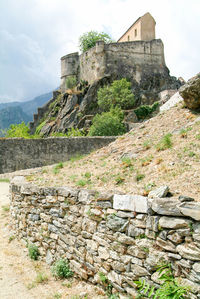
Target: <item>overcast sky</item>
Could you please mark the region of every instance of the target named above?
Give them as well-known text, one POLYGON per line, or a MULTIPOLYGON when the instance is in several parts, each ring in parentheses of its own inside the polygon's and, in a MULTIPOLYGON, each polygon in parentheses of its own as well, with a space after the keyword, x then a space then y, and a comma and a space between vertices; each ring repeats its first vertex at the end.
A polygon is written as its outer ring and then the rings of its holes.
POLYGON ((78 40, 80 35, 91 30, 102 31, 107 32, 113 39, 117 40, 139 16, 141 16, 149 11, 156 20, 156 38, 162 38, 165 48, 165 60, 171 74, 177 77, 181 76, 186 80, 193 76, 200 71, 200 0, 95 0, 0 0, 0 10, 1 14, 0 27, 0 102, 4 102, 12 100, 29 100, 36 96, 56 88, 60 83, 60 57, 67 54, 78 50, 78 40))

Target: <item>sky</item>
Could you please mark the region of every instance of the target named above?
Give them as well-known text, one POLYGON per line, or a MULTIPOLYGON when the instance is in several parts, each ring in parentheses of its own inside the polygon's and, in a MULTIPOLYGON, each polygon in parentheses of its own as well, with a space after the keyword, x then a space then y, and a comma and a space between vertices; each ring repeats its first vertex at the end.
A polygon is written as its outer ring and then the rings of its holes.
POLYGON ((156 21, 156 38, 161 38, 165 48, 165 60, 172 76, 183 77, 186 81, 200 71, 200 57, 199 53, 200 45, 200 0, 96 0, 0 0, 0 10, 1 14, 0 25, 0 102, 32 100, 34 97, 55 89, 60 83, 60 57, 72 52, 79 51, 78 44, 79 37, 84 33, 93 30, 108 33, 114 40, 118 40, 121 35, 128 29, 137 18, 149 11, 156 21))

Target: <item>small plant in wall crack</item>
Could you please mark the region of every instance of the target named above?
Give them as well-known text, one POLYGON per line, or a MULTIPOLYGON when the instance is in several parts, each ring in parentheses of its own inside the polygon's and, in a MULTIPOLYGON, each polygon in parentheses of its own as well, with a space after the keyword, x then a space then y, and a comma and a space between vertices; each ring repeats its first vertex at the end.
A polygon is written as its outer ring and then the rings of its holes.
POLYGON ((160 299, 179 299, 190 298, 186 295, 188 295, 189 288, 188 287, 179 285, 178 281, 175 279, 173 274, 171 264, 163 264, 157 267, 157 271, 159 275, 159 280, 163 281, 162 285, 156 290, 155 287, 150 285, 149 283, 142 279, 139 279, 139 281, 133 281, 136 283, 138 290, 138 294, 136 298, 141 298, 141 299, 145 298, 160 299))
POLYGON ((99 274, 99 278, 103 285, 106 291, 106 295, 107 295, 109 299, 115 299, 119 298, 119 295, 117 294, 112 294, 112 291, 113 287, 109 280, 105 274, 101 272, 97 273, 99 274))

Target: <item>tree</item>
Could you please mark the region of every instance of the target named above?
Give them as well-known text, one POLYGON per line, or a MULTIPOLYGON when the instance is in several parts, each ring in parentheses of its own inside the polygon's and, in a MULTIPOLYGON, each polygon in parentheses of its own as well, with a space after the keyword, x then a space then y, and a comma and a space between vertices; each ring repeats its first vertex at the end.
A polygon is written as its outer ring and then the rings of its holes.
POLYGON ((109 111, 109 109, 113 106, 118 106, 122 109, 132 109, 135 101, 134 99, 134 95, 131 90, 131 83, 129 82, 124 78, 120 80, 116 80, 109 86, 103 86, 105 87, 99 89, 97 93, 98 104, 100 108, 104 111, 109 111))
POLYGON ((8 138, 12 138, 16 137, 21 138, 19 137, 24 138, 31 138, 30 134, 29 133, 29 128, 25 123, 25 122, 20 123, 22 124, 11 124, 9 128, 6 133, 5 137, 8 138))
POLYGON ((124 115, 122 111, 119 107, 111 108, 112 109, 108 112, 104 112, 101 114, 96 114, 94 118, 93 117, 92 125, 90 128, 88 136, 115 136, 124 134, 126 131, 125 126, 122 121, 123 121, 124 115))
POLYGON ((107 33, 101 32, 100 33, 96 31, 92 31, 85 33, 81 36, 80 35, 79 42, 80 51, 85 52, 89 49, 95 46, 95 45, 98 40, 102 40, 106 43, 108 43, 112 42, 112 40, 110 36, 107 33))

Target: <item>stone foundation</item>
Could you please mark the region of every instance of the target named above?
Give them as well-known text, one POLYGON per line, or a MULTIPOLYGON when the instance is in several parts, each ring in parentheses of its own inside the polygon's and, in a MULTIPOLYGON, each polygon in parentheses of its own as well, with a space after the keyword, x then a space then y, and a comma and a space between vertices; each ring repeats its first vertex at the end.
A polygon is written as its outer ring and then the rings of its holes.
POLYGON ((10 186, 12 228, 18 237, 28 240, 38 246, 42 258, 49 264, 61 257, 67 258, 70 262, 70 266, 77 276, 94 283, 100 283, 99 275, 100 271, 105 274, 114 288, 121 292, 125 292, 132 296, 136 294, 133 281, 143 278, 157 286, 160 282, 156 274, 156 266, 166 261, 171 263, 176 277, 180 277, 179 284, 191 286, 190 298, 199 298, 200 290, 200 203, 194 202, 187 202, 188 198, 177 200, 173 198, 149 198, 136 195, 123 195, 106 193, 102 194, 94 191, 71 189, 67 187, 47 188, 41 188, 24 182, 22 178, 14 178, 10 186))

